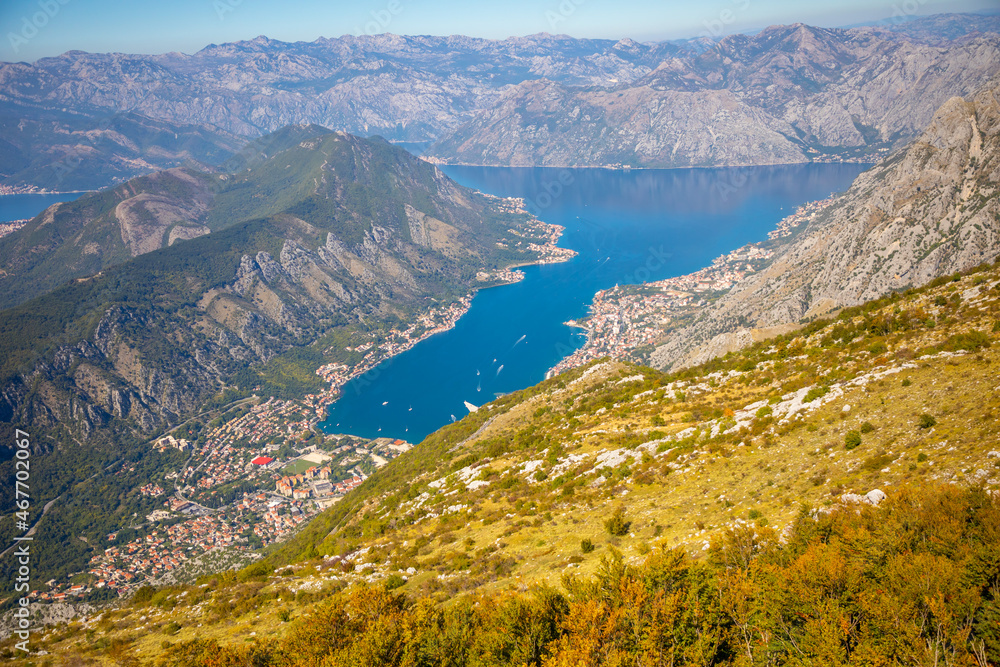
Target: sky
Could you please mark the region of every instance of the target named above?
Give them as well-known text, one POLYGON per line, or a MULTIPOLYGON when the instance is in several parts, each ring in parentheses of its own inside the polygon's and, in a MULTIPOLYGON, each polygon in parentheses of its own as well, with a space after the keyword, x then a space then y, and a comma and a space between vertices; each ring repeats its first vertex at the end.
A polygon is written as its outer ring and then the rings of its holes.
POLYGON ((1000 0, 832 0, 816 3, 799 0, 419 0, 285 0, 278 2, 259 0, 0 0, 0 61, 32 61, 71 50, 136 53, 195 52, 207 45, 249 39, 261 35, 284 41, 312 41, 320 37, 389 32, 407 35, 465 35, 497 39, 545 32, 582 37, 649 41, 754 31, 772 24, 799 22, 828 27, 950 11, 994 11, 1000 9, 1000 0))

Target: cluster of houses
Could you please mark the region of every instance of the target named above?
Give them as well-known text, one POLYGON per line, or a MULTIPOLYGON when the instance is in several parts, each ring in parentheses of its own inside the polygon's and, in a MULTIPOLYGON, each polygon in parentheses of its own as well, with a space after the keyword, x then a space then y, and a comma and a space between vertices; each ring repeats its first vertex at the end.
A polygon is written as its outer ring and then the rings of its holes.
POLYGON ((0 238, 16 231, 25 225, 29 220, 14 220, 16 221, 0 222, 0 238))
POLYGON ((48 590, 32 590, 27 597, 32 600, 44 602, 60 602, 70 600, 86 594, 93 590, 93 587, 83 584, 67 584, 59 585, 57 581, 53 579, 46 583, 48 590))
POLYGON ((372 340, 354 347, 345 347, 346 351, 366 353, 360 362, 352 367, 339 362, 327 364, 317 369, 316 373, 330 384, 330 388, 321 395, 310 395, 306 397, 307 403, 316 407, 320 416, 324 418, 326 406, 337 394, 342 386, 352 379, 366 373, 384 360, 408 350, 418 343, 430 336, 453 328, 458 319, 468 310, 472 299, 471 295, 463 297, 449 305, 433 308, 418 316, 416 322, 404 330, 391 329, 385 341, 377 345, 372 340))
MULTIPOLYGON (((596 294, 588 316, 580 325, 589 331, 586 345, 561 361, 549 371, 548 376, 608 356, 618 359, 627 359, 639 348, 654 343, 661 337, 664 323, 700 303, 704 293, 726 290, 760 268, 773 255, 773 251, 758 244, 749 244, 713 260, 711 265, 693 273, 640 285, 616 286, 596 294)), ((807 210, 802 209, 782 222, 781 230, 788 230, 819 210, 819 203, 807 210)))
POLYGON ((191 466, 186 467, 177 482, 178 487, 207 491, 234 481, 247 479, 256 475, 270 475, 270 470, 277 464, 273 458, 256 454, 262 450, 275 452, 277 445, 269 444, 249 449, 238 444, 245 441, 256 447, 278 435, 295 438, 312 433, 308 408, 293 401, 285 401, 272 398, 255 406, 247 414, 217 427, 208 432, 205 443, 196 454, 191 466))
MULTIPOLYGON (((88 572, 97 579, 94 588, 112 587, 120 593, 130 590, 147 579, 159 576, 178 567, 186 561, 211 549, 219 547, 234 547, 243 548, 247 538, 240 538, 237 528, 215 517, 204 516, 166 527, 122 545, 110 547, 91 558, 88 572)), ((117 535, 113 533, 107 537, 114 539, 117 535)))
POLYGON ((301 502, 294 502, 289 504, 271 501, 261 515, 261 521, 253 526, 253 531, 261 540, 265 546, 272 543, 276 540, 294 529, 313 515, 305 510, 301 502))
POLYGON ((775 229, 768 233, 768 238, 773 240, 779 238, 791 235, 795 228, 803 224, 814 220, 819 213, 834 201, 835 197, 831 196, 826 199, 809 202, 797 208, 795 212, 781 220, 775 229))
POLYGON ((159 452, 169 448, 174 448, 182 451, 186 451, 192 449, 191 443, 185 439, 178 439, 171 435, 167 435, 155 441, 155 447, 159 452))
POLYGON ((349 478, 334 482, 329 481, 330 473, 329 466, 318 467, 314 466, 299 474, 285 476, 276 481, 276 492, 284 496, 293 498, 295 500, 304 500, 312 497, 319 498, 332 495, 342 495, 359 486, 366 478, 363 472, 357 471, 349 478))
MULTIPOLYGON (((91 559, 88 569, 94 580, 88 585, 50 583, 50 590, 33 592, 34 599, 59 600, 88 593, 95 588, 109 588, 125 594, 213 548, 248 549, 250 531, 266 545, 284 537, 328 504, 364 482, 365 474, 356 467, 347 479, 335 480, 332 466, 322 462, 331 456, 313 446, 303 458, 318 462, 300 474, 279 476, 275 470, 286 464, 264 453, 278 448, 270 445, 250 447, 240 445, 262 443, 279 434, 295 440, 313 432, 311 411, 299 403, 272 399, 253 408, 247 414, 208 431, 203 446, 193 449, 192 459, 182 471, 168 475, 184 492, 214 488, 234 480, 257 480, 260 489, 274 481, 279 495, 263 490, 243 494, 242 498, 218 510, 209 510, 178 495, 168 495, 161 483, 148 483, 138 489, 143 496, 163 497, 163 507, 145 517, 152 523, 184 517, 184 521, 158 528, 148 535, 121 545, 115 544, 91 559)), ((374 453, 377 448, 389 459, 412 446, 400 440, 382 439, 363 445, 350 436, 335 436, 348 443, 337 448, 332 455, 345 454, 358 461, 368 456, 376 466, 388 462, 374 453)), ((169 435, 155 441, 158 448, 192 449, 192 443, 169 435)), ((119 538, 116 532, 106 536, 111 543, 119 538)))
POLYGON ((161 485, 154 483, 149 483, 142 486, 139 490, 141 495, 149 497, 157 497, 165 494, 165 491, 161 485))
POLYGON ((281 477, 276 483, 276 492, 281 495, 298 500, 316 496, 329 495, 332 491, 332 487, 329 481, 331 470, 329 466, 313 466, 301 473, 281 477))

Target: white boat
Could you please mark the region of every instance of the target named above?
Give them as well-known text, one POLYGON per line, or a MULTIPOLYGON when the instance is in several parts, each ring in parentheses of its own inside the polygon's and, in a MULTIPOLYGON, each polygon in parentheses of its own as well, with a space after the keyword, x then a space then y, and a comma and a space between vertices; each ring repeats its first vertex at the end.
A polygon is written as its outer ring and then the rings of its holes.
POLYGON ((388 404, 388 401, 385 401, 381 404, 384 406, 388 404))

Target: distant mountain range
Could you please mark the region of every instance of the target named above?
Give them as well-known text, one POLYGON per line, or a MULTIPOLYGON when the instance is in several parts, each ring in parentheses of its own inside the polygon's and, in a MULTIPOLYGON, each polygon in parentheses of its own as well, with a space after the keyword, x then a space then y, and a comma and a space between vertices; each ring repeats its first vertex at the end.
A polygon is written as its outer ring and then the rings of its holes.
POLYGON ((1000 34, 968 35, 943 47, 894 37, 873 29, 820 29, 799 24, 771 27, 752 37, 737 35, 723 39, 710 49, 665 60, 646 76, 612 89, 581 88, 550 81, 529 81, 508 89, 497 104, 431 147, 427 155, 444 162, 520 166, 607 166, 676 167, 773 164, 852 158, 870 161, 909 140, 927 124, 936 108, 951 96, 973 94, 1000 68, 1000 34))
POLYGON ((822 316, 908 287, 924 285, 934 278, 995 260, 1000 254, 1000 201, 997 196, 1000 177, 1000 78, 967 99, 953 98, 943 104, 922 134, 906 148, 858 177, 848 192, 833 200, 812 222, 777 249, 775 258, 764 271, 749 275, 708 308, 693 323, 670 333, 652 354, 651 363, 658 367, 675 367, 699 363, 747 345, 777 327, 822 316))
POLYGON ((973 93, 1000 64, 996 16, 949 14, 882 26, 835 30, 779 25, 756 35, 643 44, 630 40, 592 40, 542 34, 497 41, 464 37, 350 36, 289 44, 262 37, 243 42, 209 46, 195 54, 146 55, 69 53, 31 63, 0 63, 0 185, 68 190, 93 188, 190 161, 211 165, 231 155, 244 141, 292 124, 312 123, 361 135, 381 135, 392 141, 438 142, 429 153, 443 161, 481 164, 682 166, 774 163, 873 156, 914 136, 946 98, 973 93))
POLYGON ((223 162, 246 144, 246 139, 213 127, 159 120, 128 111, 101 114, 97 112, 82 114, 62 109, 42 109, 10 104, 0 104, 0 184, 20 190, 30 186, 55 191, 94 190, 157 170, 185 165, 203 168, 223 162))

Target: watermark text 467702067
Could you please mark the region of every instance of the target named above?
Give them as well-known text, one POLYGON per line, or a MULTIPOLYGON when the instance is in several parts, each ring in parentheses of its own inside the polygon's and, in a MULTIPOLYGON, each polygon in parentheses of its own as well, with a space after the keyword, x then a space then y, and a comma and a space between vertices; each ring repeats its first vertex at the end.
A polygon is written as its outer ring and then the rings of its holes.
POLYGON ((17 651, 29 652, 28 643, 30 636, 30 621, 29 602, 31 563, 30 543, 33 539, 29 533, 30 519, 30 437, 27 432, 17 429, 15 433, 15 525, 22 534, 14 537, 15 543, 13 554, 16 564, 13 591, 18 595, 14 613, 15 624, 14 633, 20 641, 14 644, 17 651))

